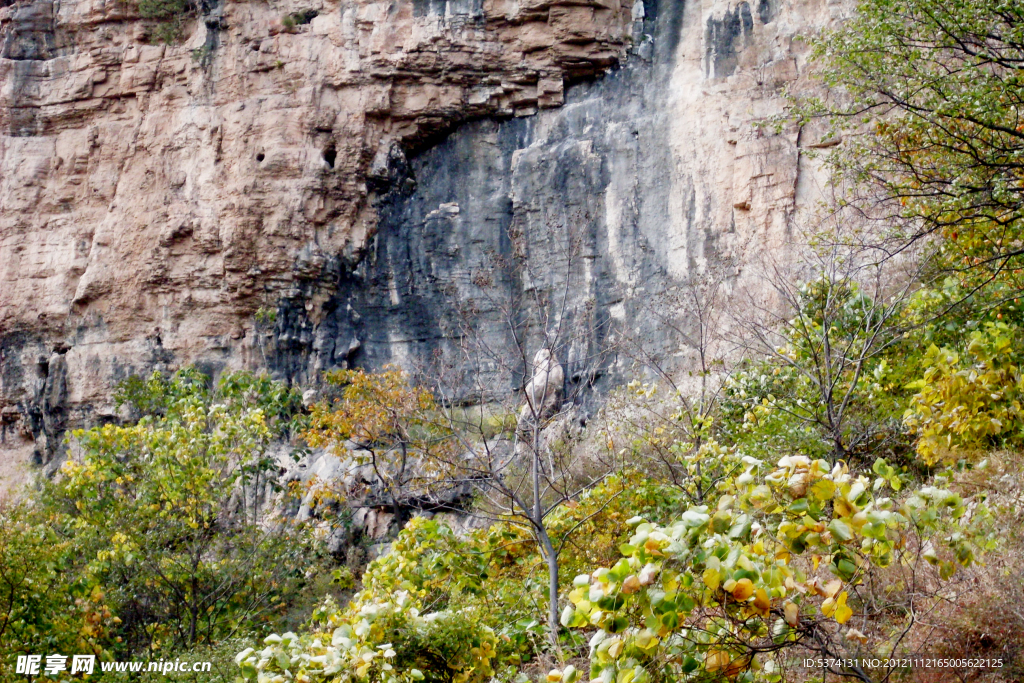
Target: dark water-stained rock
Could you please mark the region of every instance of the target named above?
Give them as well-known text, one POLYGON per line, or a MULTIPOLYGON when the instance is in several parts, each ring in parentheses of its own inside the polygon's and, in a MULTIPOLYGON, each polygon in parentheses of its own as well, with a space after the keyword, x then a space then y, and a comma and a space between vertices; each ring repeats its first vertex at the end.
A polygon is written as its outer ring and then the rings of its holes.
POLYGON ((536 349, 550 347, 566 371, 567 394, 585 402, 636 374, 639 356, 681 376, 695 367, 692 316, 680 304, 687 289, 720 282, 726 319, 742 308, 736 293, 761 288, 755 263, 765 256, 784 258, 795 235, 794 216, 815 202, 821 181, 798 148, 797 130, 755 126, 788 106, 782 88, 807 89, 807 45, 796 38, 830 25, 849 4, 843 0, 659 0, 510 3, 507 11, 477 0, 331 3, 321 0, 294 8, 295 29, 286 29, 263 5, 204 3, 187 47, 149 44, 145 32, 117 32, 135 20, 103 7, 24 0, 0 9, 0 32, 5 40, 0 72, 11 96, 0 112, 4 164, 0 249, 5 280, 0 295, 0 457, 56 463, 64 430, 117 418, 108 398, 120 378, 192 362, 211 374, 230 368, 268 368, 280 379, 313 386, 324 369, 396 365, 450 376, 452 392, 483 388, 498 397, 520 386, 536 349), (88 61, 75 52, 85 40, 107 41, 88 61), (79 30, 88 20, 103 23, 95 34, 79 30))

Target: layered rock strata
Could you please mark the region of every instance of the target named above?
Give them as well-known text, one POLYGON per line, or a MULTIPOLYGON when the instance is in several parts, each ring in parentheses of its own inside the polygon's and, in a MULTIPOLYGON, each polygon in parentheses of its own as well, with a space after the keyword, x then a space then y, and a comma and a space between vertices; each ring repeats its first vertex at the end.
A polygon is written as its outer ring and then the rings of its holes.
MULTIPOLYGON (((571 339, 556 339, 569 382, 614 382, 628 372, 627 338, 677 368, 692 363, 693 351, 651 310, 663 297, 676 297, 686 281, 722 280, 728 293, 757 288, 757 258, 785 252, 798 227, 800 208, 813 205, 821 179, 800 148, 818 142, 812 130, 775 132, 752 124, 784 109, 783 87, 804 88, 808 48, 797 37, 833 23, 850 3, 830 0, 639 0, 631 4, 613 0, 421 0, 212 4, 183 26, 181 45, 153 44, 154 28, 116 2, 12 3, 0 10, 0 463, 52 462, 66 427, 113 418, 111 387, 126 375, 193 361, 209 369, 268 366, 281 378, 310 383, 321 369, 350 365, 457 363, 467 337, 505 341, 510 307, 525 324, 530 355, 560 329, 581 330, 571 339), (562 320, 543 305, 563 293, 562 320)), ((502 390, 516 381, 484 364, 502 390)))
POLYGON ((180 44, 161 44, 156 37, 169 25, 139 19, 131 2, 33 0, 5 4, 0 11, 0 380, 1 462, 30 451, 41 464, 54 456, 63 427, 108 415, 111 384, 128 374, 182 362, 245 366, 262 361, 251 333, 258 309, 274 310, 281 295, 304 281, 319 278, 328 259, 357 263, 376 227, 375 186, 385 181, 389 160, 428 147, 459 123, 472 118, 525 116, 562 103, 565 84, 599 73, 620 60, 631 23, 630 9, 616 0, 536 0, 525 2, 458 0, 232 2, 206 5, 179 26, 180 44))

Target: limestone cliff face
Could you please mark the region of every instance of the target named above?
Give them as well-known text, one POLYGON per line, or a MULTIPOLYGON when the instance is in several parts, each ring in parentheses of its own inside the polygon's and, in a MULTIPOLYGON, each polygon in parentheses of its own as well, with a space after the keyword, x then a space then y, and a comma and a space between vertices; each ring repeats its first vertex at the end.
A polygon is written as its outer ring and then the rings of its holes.
MULTIPOLYGON (((497 300, 537 302, 529 293, 557 293, 571 271, 579 277, 566 308, 589 331, 563 358, 571 379, 573 362, 609 346, 624 330, 650 338, 657 354, 686 364, 686 356, 643 307, 685 278, 723 272, 731 288, 743 288, 756 253, 784 250, 799 208, 814 197, 815 174, 799 152, 807 131, 774 135, 750 124, 783 108, 782 87, 803 82, 807 48, 795 38, 829 24, 848 3, 825 0, 390 0, 297 0, 204 4, 176 45, 153 44, 153 27, 132 13, 132 3, 95 0, 0 0, 0 196, 0 478, 23 462, 50 463, 66 427, 113 418, 110 388, 128 374, 195 361, 210 369, 268 366, 281 377, 308 383, 324 367, 422 361, 452 355, 471 310, 479 336, 502 335, 497 300), (580 258, 567 265, 564 234, 580 235, 580 258), (496 257, 526 262, 527 270, 495 271, 496 257)), ((627 360, 612 353, 598 374, 613 378, 627 360)))

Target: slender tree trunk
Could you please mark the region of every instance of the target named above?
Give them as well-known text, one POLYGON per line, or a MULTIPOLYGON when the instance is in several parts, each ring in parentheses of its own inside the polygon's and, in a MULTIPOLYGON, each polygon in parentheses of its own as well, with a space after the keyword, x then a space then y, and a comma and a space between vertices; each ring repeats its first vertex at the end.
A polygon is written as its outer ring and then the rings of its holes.
POLYGON ((557 650, 559 629, 558 598, 559 571, 558 558, 544 524, 543 515, 543 507, 541 499, 541 456, 539 446, 539 424, 534 425, 532 464, 533 511, 532 518, 535 534, 548 567, 548 591, 549 595, 548 620, 549 635, 552 644, 557 650))
POLYGON ((406 470, 408 457, 407 444, 403 439, 400 443, 401 455, 400 466, 395 485, 391 489, 391 495, 393 511, 392 525, 398 534, 404 526, 405 519, 402 508, 400 504, 399 493, 404 487, 405 483, 404 476, 406 470))
POLYGON ((197 589, 195 576, 192 580, 192 603, 189 607, 189 615, 190 617, 189 626, 188 645, 194 645, 196 641, 198 614, 198 606, 196 603, 196 593, 197 589))
POLYGON ((546 529, 542 527, 538 533, 548 569, 548 591, 549 595, 548 624, 552 644, 557 648, 560 623, 558 607, 559 573, 558 558, 546 529))
POLYGON ((188 645, 194 645, 196 641, 199 603, 198 592, 198 568, 201 558, 199 549, 194 552, 192 560, 191 589, 190 603, 188 606, 190 618, 188 642, 188 645))

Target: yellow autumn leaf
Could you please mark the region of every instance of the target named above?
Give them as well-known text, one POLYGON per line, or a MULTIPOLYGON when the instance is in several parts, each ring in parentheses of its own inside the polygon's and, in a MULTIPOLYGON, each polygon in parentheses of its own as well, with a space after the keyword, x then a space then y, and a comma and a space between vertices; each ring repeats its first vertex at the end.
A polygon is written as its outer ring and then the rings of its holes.
POLYGON ((709 672, 713 672, 727 667, 731 660, 730 656, 727 652, 720 650, 712 650, 707 653, 705 660, 705 669, 709 672))
POLYGON ((744 578, 736 582, 736 584, 731 591, 734 598, 739 601, 747 600, 754 592, 754 588, 750 579, 744 578))
POLYGON ((847 606, 846 602, 848 595, 846 591, 843 591, 839 596, 836 602, 835 618, 838 624, 844 624, 853 614, 852 609, 847 606))
POLYGON ((784 605, 784 616, 785 620, 790 627, 795 628, 799 625, 799 609, 798 605, 792 602, 789 602, 784 605))
POLYGON ((856 507, 843 498, 837 497, 834 503, 834 508, 835 514, 839 517, 849 517, 853 515, 858 511, 856 507))

